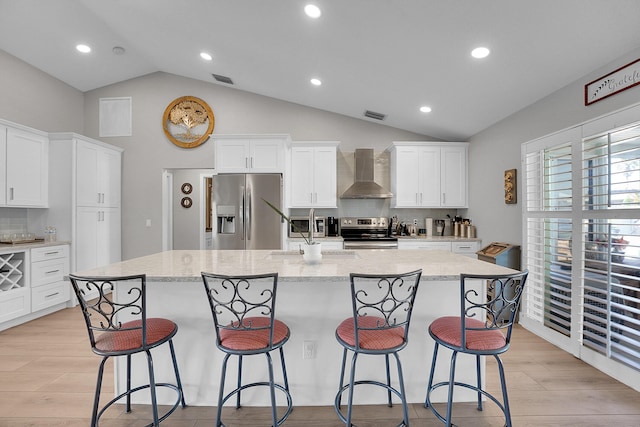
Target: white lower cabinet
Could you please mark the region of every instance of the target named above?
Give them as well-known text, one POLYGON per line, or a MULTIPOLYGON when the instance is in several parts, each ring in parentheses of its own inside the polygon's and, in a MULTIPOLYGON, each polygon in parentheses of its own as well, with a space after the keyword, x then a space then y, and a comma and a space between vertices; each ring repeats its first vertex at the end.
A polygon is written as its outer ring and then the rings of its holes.
POLYGON ((399 239, 398 244, 398 249, 405 250, 414 250, 418 249, 427 250, 440 250, 451 251, 451 241, 446 241, 438 242, 422 240, 407 240, 399 239))
POLYGON ((419 249, 426 250, 443 250, 450 251, 454 253, 474 258, 477 258, 476 252, 480 249, 481 242, 476 240, 470 241, 432 241, 421 239, 399 239, 398 244, 398 249, 405 250, 419 249))
POLYGON ((0 253, 0 324, 25 315, 30 313, 30 298, 31 296, 28 284, 28 270, 29 254, 28 250, 17 251, 0 253))
POLYGON ((0 331, 34 319, 65 307, 71 296, 70 285, 63 277, 69 273, 69 246, 65 244, 12 251, 0 252, 0 331))
POLYGON ((106 208, 78 207, 76 211, 76 270, 80 271, 117 262, 121 260, 121 241, 120 237, 121 217, 119 208, 106 208))
POLYGON ((481 241, 464 241, 462 242, 452 242, 452 252, 472 258, 478 259, 476 253, 481 247, 481 241))
POLYGON ((70 300, 70 284, 64 280, 64 276, 69 274, 69 249, 67 245, 56 246, 31 249, 31 311, 33 312, 47 308, 70 300))

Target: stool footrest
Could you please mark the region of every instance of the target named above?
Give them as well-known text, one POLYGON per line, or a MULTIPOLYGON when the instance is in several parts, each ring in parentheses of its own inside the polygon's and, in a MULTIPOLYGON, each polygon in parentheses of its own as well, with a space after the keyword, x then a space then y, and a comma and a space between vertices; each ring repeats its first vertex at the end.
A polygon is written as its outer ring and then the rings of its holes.
MULTIPOLYGON (((358 385, 372 385, 381 387, 385 389, 394 394, 402 400, 402 394, 396 389, 384 383, 378 381, 370 380, 361 380, 353 382, 354 387, 358 385)), ((350 384, 347 384, 340 388, 336 395, 334 405, 335 410, 338 416, 342 422, 346 423, 347 419, 341 411, 341 403, 340 403, 342 394, 350 388, 350 384)), ((397 427, 405 426, 404 421, 402 421, 397 427)), ((387 406, 392 407, 392 404, 387 406)))
MULTIPOLYGON (((474 385, 466 383, 458 382, 454 382, 454 387, 463 387, 480 393, 495 403, 505 416, 506 421, 505 406, 494 396, 485 390, 481 389, 474 385)), ((431 403, 430 396, 431 392, 438 388, 451 385, 448 381, 444 381, 435 384, 428 390, 424 406, 425 408, 429 408, 438 419, 446 424, 446 418, 439 413, 434 407, 431 403)), ((482 411, 482 406, 479 406, 477 410, 482 411)))
MULTIPOLYGON (((177 398, 175 403, 168 411, 158 418, 158 421, 161 422, 171 415, 177 408, 181 403, 183 408, 187 405, 184 404, 182 392, 179 387, 173 384, 167 383, 155 383, 156 388, 163 387, 170 388, 177 392, 177 398)), ((129 391, 120 394, 104 405, 97 415, 97 420, 99 420, 103 413, 110 407, 119 400, 127 395, 131 395, 136 392, 150 388, 150 384, 143 385, 133 388, 129 391)), ((152 423, 144 427, 148 427, 153 426, 153 423, 152 423)))
MULTIPOLYGON (((292 398, 290 392, 283 386, 279 384, 274 384, 273 386, 274 388, 283 392, 287 400, 287 409, 285 413, 281 418, 277 420, 277 426, 281 425, 288 417, 291 413, 293 409, 292 398)), ((253 382, 255 383, 246 384, 233 390, 226 395, 222 400, 221 406, 223 406, 228 399, 240 392, 251 387, 262 386, 270 387, 270 382, 253 382)))

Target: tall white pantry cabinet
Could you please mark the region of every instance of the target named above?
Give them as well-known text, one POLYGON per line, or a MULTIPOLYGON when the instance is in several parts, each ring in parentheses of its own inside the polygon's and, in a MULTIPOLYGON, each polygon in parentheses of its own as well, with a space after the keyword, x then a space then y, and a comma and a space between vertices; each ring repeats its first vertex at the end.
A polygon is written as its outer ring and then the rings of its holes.
POLYGON ((72 133, 52 133, 50 137, 50 205, 48 223, 57 227, 59 240, 71 240, 71 273, 121 261, 121 175, 122 149, 105 143, 72 133))

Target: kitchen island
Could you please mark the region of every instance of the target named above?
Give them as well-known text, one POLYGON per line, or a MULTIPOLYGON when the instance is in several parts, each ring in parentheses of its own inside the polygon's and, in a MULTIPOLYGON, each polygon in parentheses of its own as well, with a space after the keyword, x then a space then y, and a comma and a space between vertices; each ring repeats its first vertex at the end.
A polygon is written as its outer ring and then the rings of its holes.
MULTIPOLYGON (((81 275, 106 276, 122 276, 147 273, 147 300, 149 317, 160 316, 170 318, 178 324, 179 330, 174 340, 186 399, 189 405, 214 406, 217 400, 218 382, 223 354, 216 348, 212 317, 200 275, 202 271, 231 275, 244 275, 277 272, 279 276, 276 316, 289 325, 292 337, 284 347, 293 405, 332 405, 338 386, 342 349, 335 341, 335 327, 351 314, 349 273, 403 273, 422 268, 423 273, 411 324, 408 346, 399 353, 403 364, 408 402, 423 402, 434 342, 427 333, 427 325, 438 316, 459 314, 459 273, 491 274, 512 273, 510 269, 448 252, 419 250, 409 251, 385 250, 326 251, 320 264, 307 265, 296 252, 264 250, 248 251, 237 250, 215 251, 183 250, 163 252, 77 273, 81 275), (306 358, 303 349, 310 347, 314 350, 306 358)), ((384 358, 370 356, 359 359, 357 377, 384 380, 384 358)), ((244 358, 243 375, 246 381, 264 380, 266 376, 266 362, 263 355, 244 358)), ((157 382, 174 382, 168 351, 157 350, 153 353, 157 382)), ((357 404, 384 403, 387 396, 382 389, 366 388, 354 399, 357 404)), ((459 357, 456 379, 469 381, 476 375, 474 358, 459 357)), ((244 405, 269 405, 268 392, 259 388, 243 392, 244 405)), ((115 360, 117 394, 125 387, 125 362, 115 360)), ((134 382, 146 380, 145 359, 134 359, 134 382)), ((441 363, 435 380, 448 378, 447 363, 441 363)), ((159 393, 159 402, 169 403, 173 396, 159 393)), ((474 400, 474 393, 458 395, 458 400, 474 400)), ((444 362, 450 358, 450 353, 442 350, 439 355, 444 362)), ((114 297, 126 290, 122 284, 116 286, 114 297)), ((433 401, 445 401, 443 388, 443 394, 433 396, 433 401)), ((484 285, 478 281, 476 289, 484 294, 484 285)), ((234 362, 230 362, 229 372, 235 372, 234 362)), ((277 367, 276 378, 282 378, 277 367)), ((392 382, 397 377, 392 370, 392 382)))

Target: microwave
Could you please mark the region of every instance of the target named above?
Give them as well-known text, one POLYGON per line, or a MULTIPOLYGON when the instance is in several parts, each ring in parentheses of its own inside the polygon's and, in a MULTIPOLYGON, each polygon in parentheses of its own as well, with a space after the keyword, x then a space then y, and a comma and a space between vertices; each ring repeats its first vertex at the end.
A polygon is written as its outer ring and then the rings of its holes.
MULTIPOLYGON (((288 232, 289 237, 300 237, 300 231, 306 234, 309 229, 309 216, 293 216, 289 218, 293 225, 289 224, 289 234, 288 232)), ((316 216, 315 219, 315 224, 313 230, 313 237, 325 237, 325 218, 316 216)))

